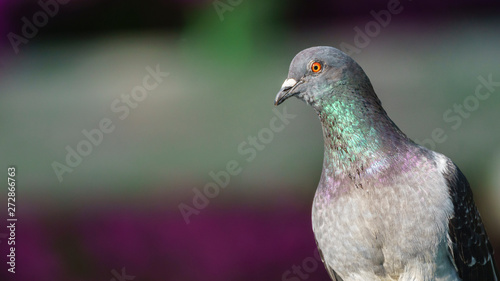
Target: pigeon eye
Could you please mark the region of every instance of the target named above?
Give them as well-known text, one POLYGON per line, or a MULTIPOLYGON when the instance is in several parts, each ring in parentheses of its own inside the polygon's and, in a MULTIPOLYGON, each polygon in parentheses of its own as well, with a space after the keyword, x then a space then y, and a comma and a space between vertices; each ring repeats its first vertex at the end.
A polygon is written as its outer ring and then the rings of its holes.
POLYGON ((322 65, 318 62, 314 62, 311 66, 311 68, 312 72, 317 73, 321 71, 322 67, 322 65))

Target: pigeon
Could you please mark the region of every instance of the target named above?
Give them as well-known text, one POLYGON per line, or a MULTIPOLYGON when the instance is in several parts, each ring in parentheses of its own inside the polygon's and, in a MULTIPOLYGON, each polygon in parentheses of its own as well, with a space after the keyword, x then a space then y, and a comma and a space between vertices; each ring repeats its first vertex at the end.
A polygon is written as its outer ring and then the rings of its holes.
POLYGON ((492 248, 473 197, 468 181, 456 165, 447 157, 415 143, 404 134, 388 116, 376 94, 369 79, 361 67, 350 57, 336 48, 323 46, 308 48, 298 53, 291 62, 288 75, 275 99, 276 106, 294 95, 314 108, 321 122, 324 140, 323 168, 312 206, 312 226, 317 245, 324 264, 332 280, 354 281, 360 280, 441 281, 462 280, 487 281, 499 279, 492 248))

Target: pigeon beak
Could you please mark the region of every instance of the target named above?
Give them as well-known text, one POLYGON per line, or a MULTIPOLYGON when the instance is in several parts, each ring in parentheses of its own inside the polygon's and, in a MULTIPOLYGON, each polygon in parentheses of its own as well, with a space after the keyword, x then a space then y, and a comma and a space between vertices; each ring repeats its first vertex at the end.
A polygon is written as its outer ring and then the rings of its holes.
POLYGON ((280 104, 290 97, 294 95, 293 90, 299 85, 303 83, 303 80, 299 80, 298 83, 295 79, 291 78, 287 78, 284 82, 282 86, 275 99, 275 106, 279 105, 280 104))

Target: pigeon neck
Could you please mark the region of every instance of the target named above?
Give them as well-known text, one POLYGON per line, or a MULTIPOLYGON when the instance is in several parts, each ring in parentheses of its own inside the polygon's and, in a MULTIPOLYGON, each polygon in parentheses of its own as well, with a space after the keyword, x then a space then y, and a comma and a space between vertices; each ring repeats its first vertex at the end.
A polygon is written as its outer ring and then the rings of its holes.
POLYGON ((321 103, 315 106, 317 112, 322 123, 324 139, 324 176, 334 181, 351 180, 360 185, 356 179, 366 172, 373 173, 375 169, 380 171, 392 161, 395 154, 406 147, 407 138, 389 118, 381 106, 380 102, 373 92, 367 94, 355 95, 350 89, 344 96, 336 94, 322 99, 321 103))

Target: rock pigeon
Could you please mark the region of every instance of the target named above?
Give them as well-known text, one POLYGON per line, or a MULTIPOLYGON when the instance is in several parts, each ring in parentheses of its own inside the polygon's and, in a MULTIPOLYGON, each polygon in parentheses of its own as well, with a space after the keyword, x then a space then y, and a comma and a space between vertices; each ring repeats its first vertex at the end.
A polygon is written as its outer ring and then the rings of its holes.
POLYGON ((324 156, 322 173, 314 198, 312 210, 312 222, 315 238, 327 271, 333 280, 353 281, 358 280, 398 280, 402 281, 445 280, 499 280, 498 271, 495 265, 493 250, 474 202, 469 184, 459 168, 447 157, 417 144, 408 138, 389 118, 364 71, 351 57, 332 47, 312 47, 299 52, 291 62, 288 75, 275 99, 276 106, 294 95, 313 107, 321 121, 324 139, 324 156))

